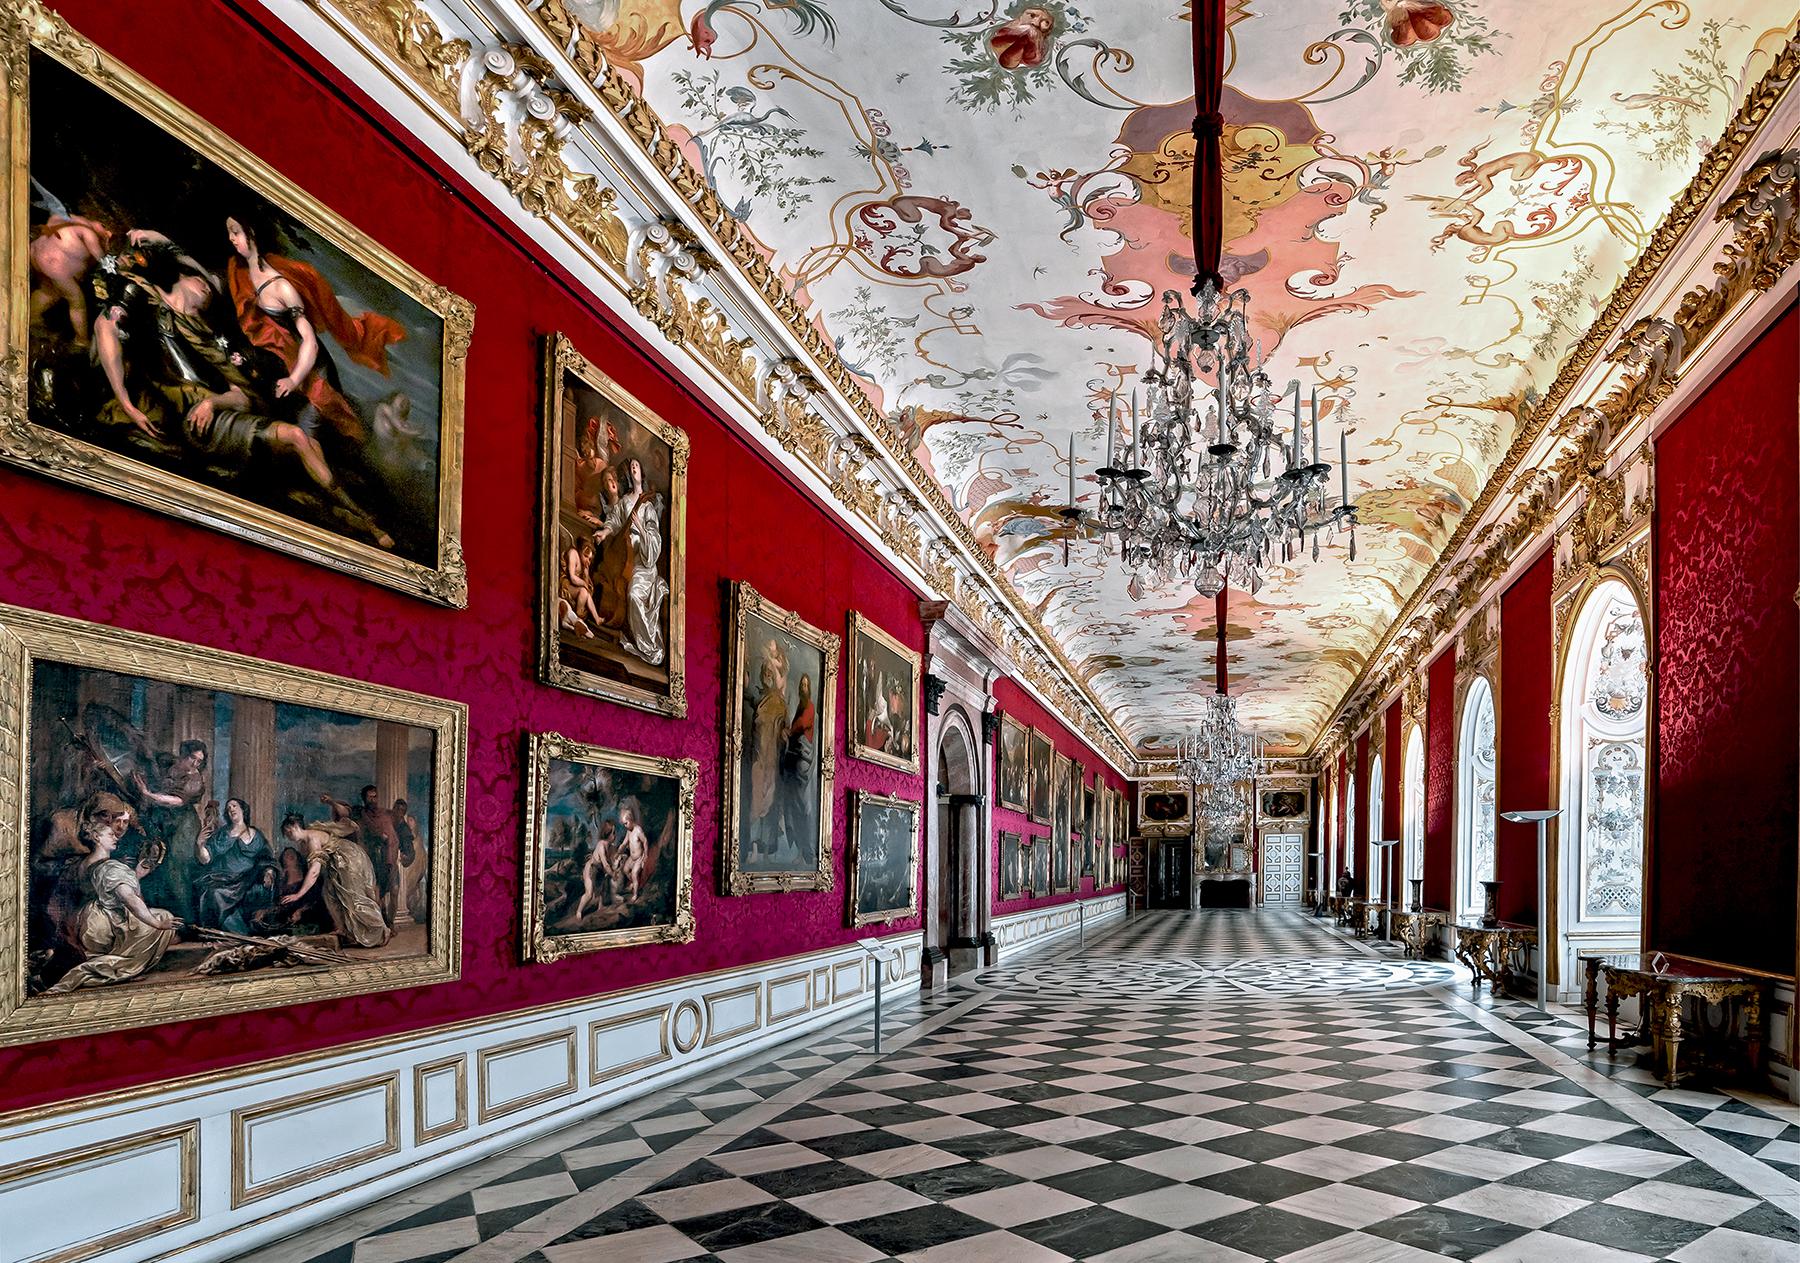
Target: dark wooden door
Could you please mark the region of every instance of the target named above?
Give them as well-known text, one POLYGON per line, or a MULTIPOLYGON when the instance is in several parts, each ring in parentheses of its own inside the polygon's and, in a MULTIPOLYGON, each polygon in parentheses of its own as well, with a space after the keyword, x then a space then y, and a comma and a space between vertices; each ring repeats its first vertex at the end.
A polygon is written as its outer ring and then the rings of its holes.
POLYGON ((1190 906, 1192 871, 1192 855, 1191 844, 1188 840, 1162 839, 1156 842, 1151 877, 1150 906, 1154 908, 1174 908, 1185 909, 1190 906))

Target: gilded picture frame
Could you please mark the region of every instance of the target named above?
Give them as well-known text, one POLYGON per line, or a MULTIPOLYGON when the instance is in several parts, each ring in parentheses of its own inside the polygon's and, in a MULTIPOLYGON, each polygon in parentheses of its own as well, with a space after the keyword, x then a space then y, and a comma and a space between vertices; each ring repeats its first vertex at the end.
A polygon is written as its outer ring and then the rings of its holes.
MULTIPOLYGON (((835 770, 835 724, 840 637, 810 624, 767 599, 744 581, 731 582, 727 597, 726 719, 721 748, 721 893, 731 895, 802 890, 827 891, 834 889, 833 810, 835 770), (819 683, 811 689, 815 737, 811 754, 815 766, 796 805, 792 795, 772 807, 757 802, 757 758, 776 758, 756 741, 752 723, 759 706, 751 701, 752 689, 768 690, 771 653, 780 655, 784 707, 796 704, 794 659, 803 659, 818 670, 819 683), (757 821, 784 833, 793 821, 789 811, 798 811, 801 831, 816 834, 816 853, 806 862, 783 864, 777 859, 759 861, 750 851, 764 840, 757 836, 757 821), (816 830, 806 830, 805 814, 816 815, 816 830)), ((784 709, 782 727, 793 717, 784 709)), ((799 837, 785 840, 797 846, 799 837)))
MULTIPOLYGON (((521 905, 524 961, 545 964, 577 954, 654 943, 690 943, 696 936, 693 881, 693 833, 699 764, 693 759, 658 757, 605 748, 551 732, 527 734, 526 843, 521 905), (654 849, 654 867, 645 880, 667 918, 606 929, 552 932, 548 913, 553 896, 574 897, 577 923, 591 897, 597 917, 619 909, 618 920, 627 919, 632 901, 626 897, 626 873, 613 878, 603 852, 598 865, 577 864, 558 889, 551 873, 556 836, 549 814, 575 797, 586 797, 586 805, 611 806, 623 824, 635 806, 636 824, 645 831, 646 860, 654 849), (568 786, 557 765, 592 769, 610 790, 618 774, 637 777, 638 784, 621 803, 594 804, 588 785, 568 786), (653 798, 651 811, 661 808, 661 823, 649 818, 637 800, 653 798), (599 869, 584 886, 583 866, 599 869), (593 891, 603 884, 613 889, 593 891)), ((621 859, 628 861, 629 832, 620 842, 621 859)))
POLYGON ((1050 841, 1052 849, 1052 893, 1066 893, 1074 889, 1075 881, 1073 855, 1072 806, 1073 802, 1072 761, 1058 752, 1054 758, 1052 777, 1053 781, 1053 820, 1050 841))
POLYGON ((1029 730, 1029 765, 1028 788, 1029 795, 1028 814, 1032 822, 1046 825, 1052 822, 1054 807, 1054 783, 1053 779, 1055 748, 1051 738, 1034 727, 1029 730))
POLYGON ((999 899, 1005 901, 1023 897, 1027 887, 1029 856, 1028 845, 1018 832, 1006 831, 999 834, 999 875, 997 886, 999 899))
POLYGON ((1028 811, 1029 791, 1030 729, 1010 714, 1002 714, 997 765, 997 797, 999 806, 1004 809, 1024 813, 1028 811))
MULTIPOLYGON (((0 1047, 455 981, 460 976, 467 707, 461 703, 8 605, 0 605, 0 710, 12 739, 0 741, 0 907, 13 913, 0 928, 0 1047), (303 951, 288 968, 258 967, 196 975, 172 962, 178 942, 166 942, 143 969, 66 990, 50 986, 31 992, 30 926, 40 892, 33 860, 47 854, 62 814, 79 821, 117 819, 109 837, 130 837, 144 808, 96 793, 51 816, 34 815, 33 801, 54 769, 70 766, 62 756, 79 728, 89 768, 116 788, 130 783, 89 731, 87 715, 39 713, 34 704, 41 673, 104 679, 131 686, 144 708, 173 706, 180 690, 230 698, 234 733, 241 708, 252 704, 269 727, 258 765, 273 778, 283 715, 389 726, 391 732, 425 734, 419 783, 430 792, 429 810, 404 820, 424 857, 425 889, 404 907, 413 925, 423 915, 425 949, 406 955, 380 954, 381 943, 359 960, 355 949, 303 951)), ((137 872, 148 882, 162 865, 139 854, 137 872)), ((378 927, 383 910, 365 898, 360 909, 378 927)), ((93 846, 84 827, 70 863, 93 846)), ((216 700, 193 716, 201 724, 212 718, 216 700)), ((373 879, 366 856, 351 867, 373 879)), ((393 913, 387 931, 397 937, 399 914, 393 913)), ((209 746, 206 764, 209 793, 213 782, 209 746)), ((225 794, 256 796, 234 784, 225 794)), ((167 911, 145 893, 153 913, 167 911)), ((313 809, 338 816, 337 805, 313 809)), ((287 847, 303 857, 302 842, 287 847)), ((290 803, 298 788, 285 786, 290 803)), ((220 833, 205 839, 217 848, 220 833)))
MULTIPOLYGON (((0 244, 7 279, 0 291, 0 324, 13 351, 0 364, 0 461, 115 499, 194 523, 440 604, 458 608, 467 606, 467 576, 461 540, 464 426, 465 366, 474 320, 473 304, 429 280, 240 144, 168 96, 74 31, 60 16, 32 0, 0 0, 0 38, 6 44, 5 127, 0 133, 0 161, 8 175, 12 218, 0 244), (364 539, 307 517, 236 493, 225 486, 82 437, 36 419, 30 360, 34 303, 32 259, 31 63, 42 55, 194 155, 388 286, 438 321, 436 472, 433 507, 417 509, 420 524, 435 523, 429 539, 420 539, 412 557, 377 542, 384 532, 364 520, 364 539)), ((104 248, 97 230, 87 252, 121 245, 122 228, 104 248)), ((90 222, 67 214, 63 222, 79 227, 90 222)), ((395 433, 414 423, 408 412, 395 433)))
POLYGON ((853 927, 888 923, 917 915, 919 908, 919 876, 921 805, 915 800, 858 789, 849 795, 850 829, 848 868, 848 924, 853 927), (890 854, 879 865, 886 872, 876 872, 877 865, 869 860, 874 840, 869 830, 877 813, 897 813, 907 818, 905 859, 903 866, 890 854), (906 902, 883 901, 872 875, 890 885, 902 866, 905 873, 906 902))
POLYGON ((850 757, 913 774, 920 770, 919 741, 919 692, 923 657, 854 609, 848 614, 848 691, 846 749, 850 757), (885 670, 897 667, 905 673, 904 690, 881 687, 885 670), (897 718, 891 714, 897 698, 904 713, 897 718))
MULTIPOLYGON (((691 442, 685 431, 661 418, 587 358, 560 332, 543 339, 538 625, 540 679, 548 685, 680 719, 688 712, 685 669, 686 623, 687 484, 691 442), (659 617, 650 621, 649 650, 641 650, 629 617, 618 631, 587 627, 591 620, 564 599, 566 554, 574 543, 568 527, 581 510, 571 468, 579 459, 578 416, 570 416, 571 392, 584 388, 655 447, 647 453, 636 443, 621 450, 606 471, 629 494, 629 481, 616 473, 615 464, 636 465, 646 472, 644 503, 666 509, 666 530, 654 512, 651 521, 656 530, 644 534, 666 557, 666 589, 659 617), (646 655, 659 648, 663 661, 650 663, 646 655), (664 489, 669 493, 666 506, 656 505, 664 489)), ((627 549, 639 547, 631 533, 616 542, 627 549)))

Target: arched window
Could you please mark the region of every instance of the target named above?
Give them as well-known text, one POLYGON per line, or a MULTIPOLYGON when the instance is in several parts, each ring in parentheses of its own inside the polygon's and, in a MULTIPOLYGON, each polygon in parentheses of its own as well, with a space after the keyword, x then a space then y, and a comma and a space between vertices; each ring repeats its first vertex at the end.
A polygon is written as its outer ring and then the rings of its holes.
MULTIPOLYGON (((1425 755, 1422 729, 1415 724, 1407 738, 1403 763, 1403 782, 1402 861, 1404 878, 1409 881, 1423 876, 1425 789, 1425 755)), ((1410 890, 1404 888, 1395 895, 1409 898, 1410 890)))
POLYGON ((1485 904, 1482 882, 1495 879, 1496 714, 1492 690, 1485 677, 1476 676, 1464 699, 1458 743, 1458 773, 1456 799, 1458 806, 1457 843, 1457 911, 1467 916, 1481 912, 1485 904))
POLYGON ((1561 851, 1565 916, 1569 931, 1636 932, 1641 912, 1644 836, 1645 731, 1648 706, 1645 630, 1637 603, 1624 583, 1611 579, 1593 589, 1576 620, 1565 668, 1562 753, 1564 820, 1561 851))
POLYGON ((1367 874, 1366 894, 1369 899, 1381 898, 1388 893, 1385 889, 1381 866, 1382 849, 1375 846, 1376 841, 1383 839, 1383 772, 1381 755, 1375 754, 1369 759, 1369 810, 1365 870, 1367 874))
POLYGON ((1344 781, 1344 828, 1340 839, 1341 845, 1340 852, 1342 871, 1353 871, 1354 841, 1356 831, 1357 809, 1354 770, 1354 765, 1351 763, 1344 781))
POLYGON ((1319 882, 1322 889, 1329 889, 1335 881, 1337 836, 1335 808, 1336 800, 1336 782, 1334 774, 1327 774, 1322 780, 1322 799, 1319 805, 1319 848, 1322 853, 1319 866, 1319 882))

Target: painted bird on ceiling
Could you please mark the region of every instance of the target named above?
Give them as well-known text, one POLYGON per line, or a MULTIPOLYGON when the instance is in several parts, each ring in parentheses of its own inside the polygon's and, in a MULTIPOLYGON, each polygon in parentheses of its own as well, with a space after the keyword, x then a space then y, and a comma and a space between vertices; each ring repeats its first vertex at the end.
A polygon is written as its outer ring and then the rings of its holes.
POLYGON ((717 36, 711 20, 715 14, 726 9, 754 11, 784 12, 791 20, 795 34, 805 36, 819 32, 827 43, 834 43, 836 34, 835 22, 821 0, 709 0, 705 8, 695 15, 689 29, 690 39, 696 53, 703 58, 710 58, 717 36))

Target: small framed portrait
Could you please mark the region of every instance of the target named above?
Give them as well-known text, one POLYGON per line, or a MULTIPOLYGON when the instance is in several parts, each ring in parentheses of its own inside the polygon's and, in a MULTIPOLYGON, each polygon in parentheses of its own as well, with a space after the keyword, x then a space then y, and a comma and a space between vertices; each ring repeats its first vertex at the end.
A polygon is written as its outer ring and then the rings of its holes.
POLYGON ((1017 832, 1003 832, 1000 836, 1000 848, 999 899, 1010 900, 1023 897, 1027 887, 1030 848, 1017 832))
POLYGON ((529 962, 551 962, 570 955, 647 943, 687 943, 694 938, 692 851, 698 764, 690 759, 665 759, 606 749, 547 732, 527 737, 527 842, 522 918, 525 934, 523 957, 529 962))
POLYGON ((747 583, 732 583, 728 600, 727 721, 722 750, 722 889, 725 894, 833 889, 832 820, 836 696, 840 639, 770 602, 747 583))
POLYGON ((1190 794, 1188 790, 1144 787, 1140 789, 1139 808, 1140 817, 1145 823, 1164 826, 1186 824, 1190 815, 1190 794))
POLYGON ((1004 809, 1024 813, 1029 809, 1029 764, 1030 730, 1011 715, 1003 714, 1001 718, 997 782, 999 806, 1004 809))
POLYGON ((1033 897, 1042 898, 1052 892, 1052 840, 1045 837, 1037 837, 1029 840, 1030 860, 1030 877, 1027 893, 1033 897))
POLYGON ((849 756, 911 773, 919 771, 917 704, 922 655, 901 643, 854 609, 849 615, 850 676, 849 681, 847 748, 849 756))
POLYGON ((1029 816, 1035 823, 1048 824, 1052 822, 1054 803, 1053 763, 1055 754, 1053 743, 1048 735, 1032 727, 1029 742, 1029 816))
POLYGON ((240 117, 229 136, 66 27, 48 8, 8 0, 0 9, 9 51, 8 124, 0 141, 15 215, 11 271, 0 288, 0 337, 16 357, 0 409, 0 461, 452 607, 467 604, 467 579, 461 537, 465 364, 474 322, 473 306, 417 272, 376 238, 406 243, 408 219, 355 226, 249 151, 266 140, 240 117))
POLYGON ((675 717, 685 716, 685 616, 686 494, 690 441, 685 432, 662 420, 580 354, 565 336, 557 334, 545 340, 544 362, 538 612, 540 677, 547 684, 675 717))
POLYGON ((920 806, 917 802, 859 789, 850 795, 851 829, 849 867, 850 925, 857 926, 889 922, 918 914, 918 853, 920 806))
POLYGON ((1265 790, 1260 796, 1261 813, 1264 818, 1272 820, 1287 820, 1301 818, 1307 814, 1307 795, 1304 789, 1265 790))

